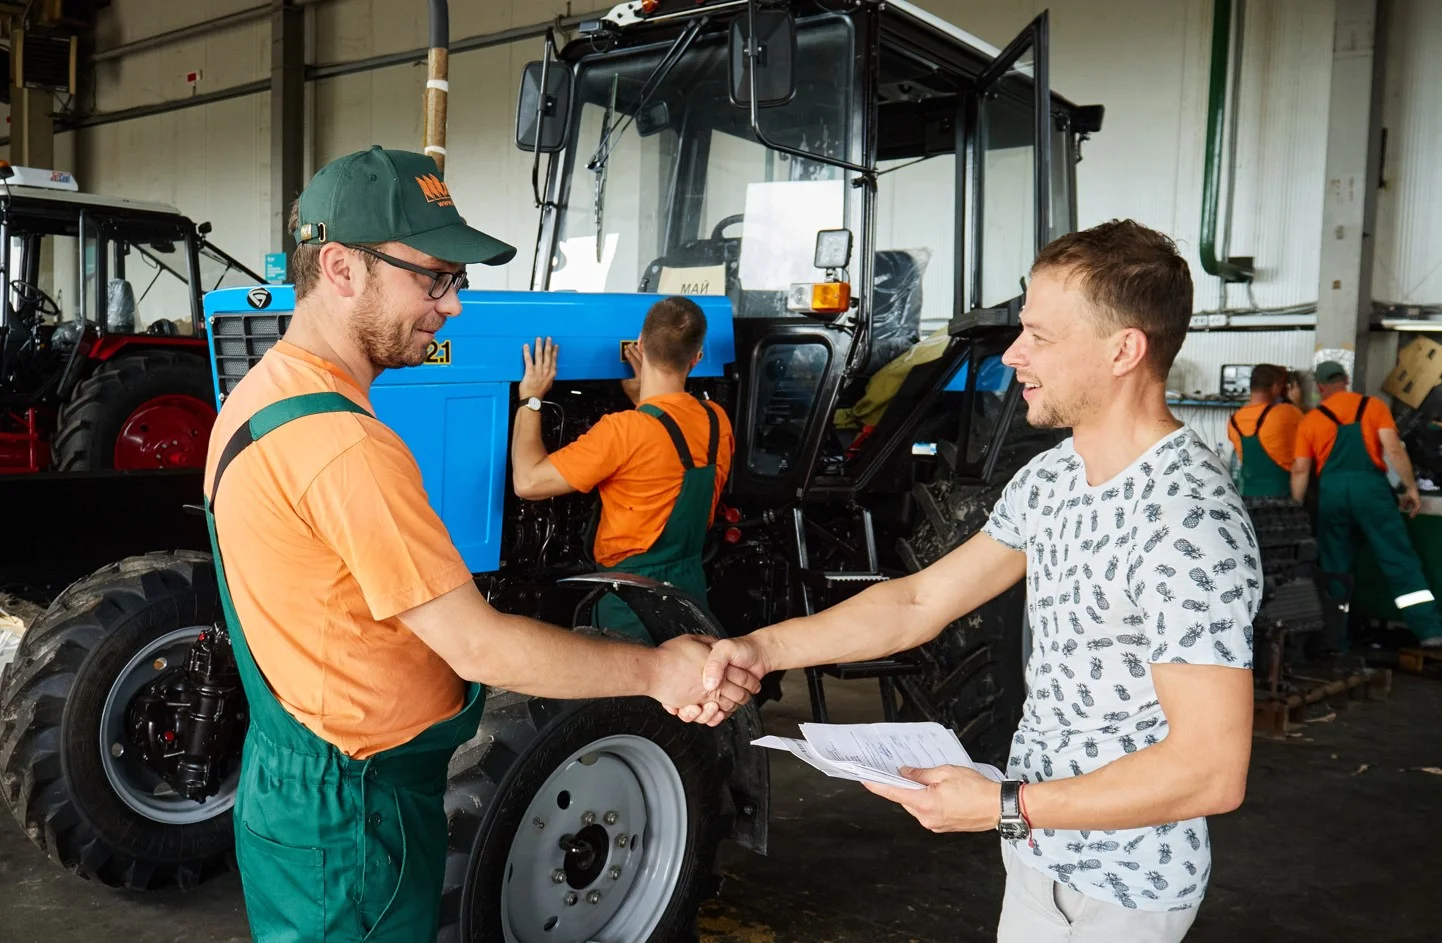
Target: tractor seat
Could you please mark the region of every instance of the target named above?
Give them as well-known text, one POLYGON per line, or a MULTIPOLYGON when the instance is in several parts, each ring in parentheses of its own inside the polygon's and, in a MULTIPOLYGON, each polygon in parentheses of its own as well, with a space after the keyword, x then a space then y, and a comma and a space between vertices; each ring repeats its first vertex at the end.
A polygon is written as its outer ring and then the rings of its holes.
POLYGON ((137 306, 132 286, 125 279, 110 279, 107 286, 107 298, 106 327, 107 331, 118 333, 134 333, 136 329, 137 306))

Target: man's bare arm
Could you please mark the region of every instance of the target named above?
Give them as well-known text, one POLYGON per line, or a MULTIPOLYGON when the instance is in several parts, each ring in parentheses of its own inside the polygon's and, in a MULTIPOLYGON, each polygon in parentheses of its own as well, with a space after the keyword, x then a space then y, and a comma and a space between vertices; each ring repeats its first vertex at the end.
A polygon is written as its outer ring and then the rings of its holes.
POLYGON ((1252 672, 1221 666, 1158 663, 1151 666, 1158 699, 1167 720, 1167 736, 1157 744, 1125 756, 1087 775, 1025 786, 1026 813, 1033 828, 1107 830, 1145 827, 1230 811, 1238 807, 1244 798, 1252 737, 1253 713, 1252 672))
POLYGON ((517 414, 512 442, 513 486, 518 498, 537 500, 573 493, 576 489, 571 486, 551 462, 542 437, 540 413, 523 407, 517 414))
POLYGON ((1291 472, 1291 495, 1293 500, 1299 503, 1304 502, 1310 479, 1312 459, 1299 457, 1294 460, 1291 472))
POLYGON ((878 584, 836 606, 812 616, 789 620, 746 636, 760 647, 768 670, 873 659, 915 647, 936 637, 948 624, 989 601, 1019 581, 1025 575, 1025 555, 984 534, 977 534, 934 564, 911 576, 878 584))
POLYGON ((589 637, 523 617, 501 613, 489 605, 473 583, 469 583, 399 615, 400 620, 464 679, 511 691, 542 697, 573 699, 649 695, 669 707, 677 708, 714 700, 727 711, 760 688, 758 682, 739 668, 728 673, 717 700, 701 689, 701 668, 710 645, 699 640, 682 639, 692 646, 673 643, 656 648, 589 637))

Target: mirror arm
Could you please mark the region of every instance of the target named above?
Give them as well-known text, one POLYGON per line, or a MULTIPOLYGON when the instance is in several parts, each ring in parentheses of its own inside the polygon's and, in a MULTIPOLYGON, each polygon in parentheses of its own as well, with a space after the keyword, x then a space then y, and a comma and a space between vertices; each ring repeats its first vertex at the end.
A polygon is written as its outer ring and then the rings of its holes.
POLYGON ((547 28, 544 43, 545 47, 542 62, 539 91, 538 95, 535 138, 533 142, 533 163, 531 178, 535 206, 540 209, 544 204, 539 188, 539 169, 541 150, 541 135, 548 93, 548 76, 552 53, 555 48, 552 28, 547 28))

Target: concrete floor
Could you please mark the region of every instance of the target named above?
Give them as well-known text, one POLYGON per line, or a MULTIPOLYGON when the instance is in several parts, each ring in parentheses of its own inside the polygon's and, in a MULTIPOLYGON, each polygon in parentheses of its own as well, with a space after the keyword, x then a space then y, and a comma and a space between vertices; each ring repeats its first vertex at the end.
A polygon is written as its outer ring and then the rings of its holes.
MULTIPOLYGON (((1285 742, 1257 740, 1246 804, 1239 812, 1213 820, 1215 868, 1211 892, 1188 939, 1195 943, 1265 941, 1418 941, 1442 938, 1442 777, 1421 769, 1442 767, 1442 682, 1398 676, 1390 703, 1361 703, 1285 742)), ((724 888, 701 914, 702 943, 933 943, 993 940, 1003 881, 995 836, 932 836, 893 805, 868 795, 858 786, 827 779, 790 758, 773 761, 772 855, 763 859, 730 846, 723 854, 724 888)), ((248 939, 238 879, 229 874, 188 894, 126 895, 88 884, 52 867, 6 815, 0 818, 0 943, 172 943, 223 943, 248 939)), ((874 683, 828 684, 828 699, 837 722, 879 720, 874 683)), ((793 733, 795 721, 808 719, 805 688, 789 677, 786 700, 765 710, 770 732, 793 733)))

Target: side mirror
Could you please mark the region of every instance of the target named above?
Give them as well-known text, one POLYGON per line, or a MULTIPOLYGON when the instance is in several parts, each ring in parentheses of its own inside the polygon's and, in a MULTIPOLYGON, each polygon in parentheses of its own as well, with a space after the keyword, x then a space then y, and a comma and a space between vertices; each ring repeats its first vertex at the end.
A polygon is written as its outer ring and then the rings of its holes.
POLYGON ((203 221, 197 227, 200 235, 204 236, 208 235, 213 231, 213 227, 211 221, 203 221))
POLYGON ((790 13, 784 10, 753 10, 737 16, 731 25, 729 39, 729 67, 731 100, 737 106, 750 106, 752 90, 752 62, 754 67, 756 100, 759 107, 773 107, 788 104, 796 93, 794 67, 797 52, 795 23, 790 13))
POLYGON ((516 143, 521 150, 555 153, 564 147, 572 99, 573 75, 568 64, 555 61, 535 61, 526 65, 521 78, 517 116, 516 143))

